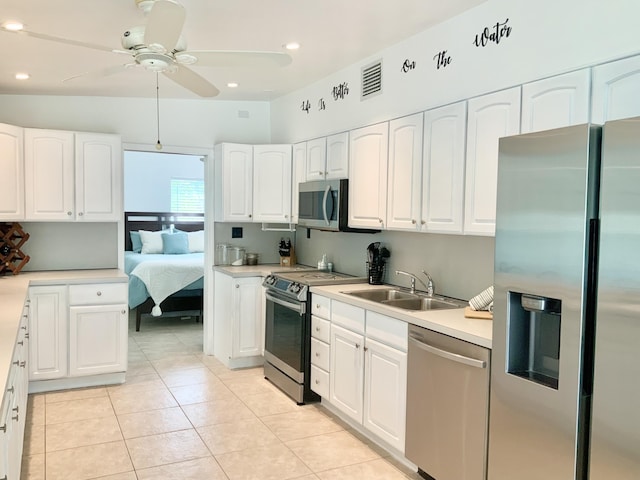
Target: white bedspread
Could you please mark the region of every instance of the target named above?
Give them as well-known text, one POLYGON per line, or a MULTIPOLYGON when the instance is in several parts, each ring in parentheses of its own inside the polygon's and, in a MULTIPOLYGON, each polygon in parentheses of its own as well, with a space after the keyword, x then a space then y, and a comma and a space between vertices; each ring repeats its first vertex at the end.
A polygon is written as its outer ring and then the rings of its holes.
POLYGON ((155 304, 151 312, 153 316, 158 316, 162 314, 160 307, 160 303, 172 294, 178 291, 202 277, 204 274, 204 267, 202 258, 185 258, 188 256, 176 255, 165 255, 163 259, 145 261, 136 266, 130 274, 138 277, 146 286, 149 293, 155 304))

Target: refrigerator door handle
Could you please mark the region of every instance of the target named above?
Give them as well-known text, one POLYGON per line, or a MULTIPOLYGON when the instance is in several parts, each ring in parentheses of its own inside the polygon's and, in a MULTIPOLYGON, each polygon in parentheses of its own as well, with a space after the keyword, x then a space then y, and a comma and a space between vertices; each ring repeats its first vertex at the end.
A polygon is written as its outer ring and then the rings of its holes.
POLYGON ((486 362, 484 361, 471 358, 443 350, 424 343, 416 338, 410 336, 409 341, 419 348, 427 352, 454 362, 461 363, 475 368, 479 368, 483 369, 486 368, 486 362))

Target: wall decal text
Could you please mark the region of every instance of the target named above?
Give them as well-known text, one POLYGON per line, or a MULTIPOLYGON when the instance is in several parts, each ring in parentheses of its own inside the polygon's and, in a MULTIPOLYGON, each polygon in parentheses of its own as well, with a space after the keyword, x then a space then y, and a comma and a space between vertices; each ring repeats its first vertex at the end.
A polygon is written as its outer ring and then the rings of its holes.
POLYGON ((318 110, 322 111, 325 110, 326 110, 326 105, 323 97, 318 100, 318 110))
POLYGON ((502 39, 510 36, 512 29, 508 24, 509 20, 508 18, 503 22, 496 22, 496 24, 490 27, 485 27, 480 33, 476 34, 473 44, 477 47, 486 47, 490 43, 499 44, 502 39))
POLYGON ((304 100, 301 105, 301 110, 309 114, 311 108, 311 104, 309 100, 304 100))
POLYGON ((343 82, 337 86, 334 86, 332 90, 332 95, 335 101, 342 100, 349 94, 349 89, 348 84, 347 82, 343 82))
POLYGON ((442 51, 436 54, 433 58, 433 59, 436 63, 436 68, 438 69, 443 68, 449 65, 450 65, 452 60, 450 55, 448 55, 447 50, 442 50, 442 51))
POLYGON ((415 69, 416 67, 416 62, 408 59, 406 59, 403 64, 401 68, 402 73, 407 73, 415 69))

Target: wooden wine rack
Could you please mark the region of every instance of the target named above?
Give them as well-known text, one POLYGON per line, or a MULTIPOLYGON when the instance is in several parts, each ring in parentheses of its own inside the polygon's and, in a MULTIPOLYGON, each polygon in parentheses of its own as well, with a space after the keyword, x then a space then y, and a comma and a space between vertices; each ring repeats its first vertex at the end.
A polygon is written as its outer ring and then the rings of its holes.
POLYGON ((31 258, 21 250, 23 246, 29 238, 29 234, 25 232, 19 223, 0 223, 0 275, 12 273, 16 276, 31 258))

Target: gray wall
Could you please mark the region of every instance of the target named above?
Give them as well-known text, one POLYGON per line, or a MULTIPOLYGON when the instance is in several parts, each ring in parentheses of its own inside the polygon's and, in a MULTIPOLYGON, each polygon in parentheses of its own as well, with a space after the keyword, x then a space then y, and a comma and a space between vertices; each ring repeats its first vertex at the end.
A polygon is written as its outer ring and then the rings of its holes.
POLYGON ((423 268, 433 277, 436 293, 467 300, 493 284, 494 237, 483 237, 387 231, 374 234, 331 232, 311 230, 311 237, 306 239, 306 229, 297 228, 296 253, 298 257, 298 263, 315 266, 324 252, 333 264, 336 271, 361 276, 366 276, 366 249, 370 242, 380 242, 391 251, 391 256, 388 260, 385 283, 409 287, 409 279, 405 276, 395 276, 394 271, 399 268, 418 275, 423 268))
POLYGON ((290 238, 294 243, 295 239, 295 232, 262 231, 262 225, 258 223, 240 223, 236 224, 232 223, 214 223, 214 236, 216 244, 230 244, 236 246, 245 248, 247 253, 260 253, 259 263, 264 264, 279 264, 280 260, 278 252, 278 248, 281 237, 290 238), (232 227, 243 227, 243 239, 232 238, 232 227))

